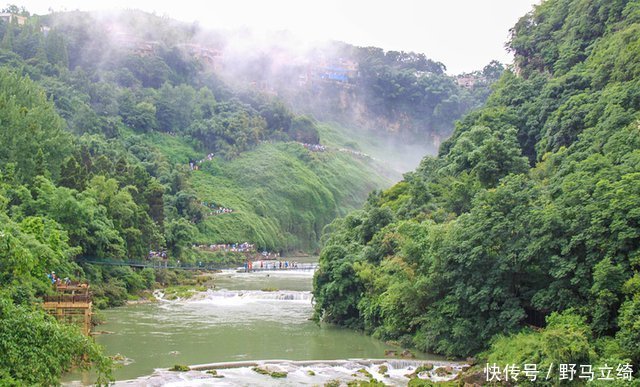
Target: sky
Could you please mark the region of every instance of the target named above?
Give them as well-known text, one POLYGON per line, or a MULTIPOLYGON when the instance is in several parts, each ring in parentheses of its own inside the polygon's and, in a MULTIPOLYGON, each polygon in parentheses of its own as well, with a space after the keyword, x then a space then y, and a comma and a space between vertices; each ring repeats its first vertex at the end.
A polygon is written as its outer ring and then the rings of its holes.
POLYGON ((202 27, 229 29, 249 28, 259 32, 288 30, 295 36, 310 42, 337 40, 360 46, 377 46, 386 50, 411 51, 423 53, 429 58, 444 63, 449 74, 457 74, 481 69, 493 59, 511 64, 512 58, 503 47, 509 38, 509 30, 519 18, 531 10, 540 0, 415 0, 368 1, 356 0, 214 0, 204 1, 120 0, 100 1, 76 0, 29 0, 25 6, 30 13, 45 14, 50 11, 137 9, 191 23, 195 21, 202 27))

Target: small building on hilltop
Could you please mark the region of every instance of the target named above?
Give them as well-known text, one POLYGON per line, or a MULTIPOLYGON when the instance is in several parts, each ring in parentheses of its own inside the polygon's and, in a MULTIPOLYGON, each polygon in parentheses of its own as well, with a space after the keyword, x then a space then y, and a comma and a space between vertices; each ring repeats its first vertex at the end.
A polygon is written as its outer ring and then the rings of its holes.
POLYGON ((344 84, 349 84, 359 76, 358 71, 358 64, 353 61, 345 60, 341 58, 341 59, 327 63, 319 63, 315 68, 315 75, 316 79, 344 84))
POLYGON ((23 25, 27 22, 27 18, 26 16, 22 16, 10 13, 0 13, 0 20, 1 20, 6 23, 10 23, 14 20, 16 21, 18 25, 23 25))

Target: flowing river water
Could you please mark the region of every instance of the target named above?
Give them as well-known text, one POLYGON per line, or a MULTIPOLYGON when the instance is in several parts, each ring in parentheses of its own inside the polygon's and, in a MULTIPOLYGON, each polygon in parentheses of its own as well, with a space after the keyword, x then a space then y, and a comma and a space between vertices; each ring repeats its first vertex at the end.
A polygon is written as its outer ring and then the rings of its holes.
MULTIPOLYGON (((203 372, 194 371, 183 373, 165 371, 176 364, 187 365, 223 362, 241 362, 276 359, 285 359, 289 361, 314 360, 384 359, 386 350, 402 350, 355 331, 319 324, 309 320, 312 314, 312 271, 282 271, 251 273, 240 273, 230 270, 214 275, 215 288, 199 293, 188 299, 164 300, 154 303, 130 305, 104 311, 105 324, 100 326, 99 330, 112 332, 96 336, 97 342, 104 346, 109 355, 120 355, 125 358, 124 364, 115 371, 115 376, 121 385, 266 385, 322 385, 328 381, 345 376, 353 379, 356 371, 365 368, 374 375, 379 365, 372 362, 358 363, 304 363, 276 362, 269 366, 288 371, 290 375, 284 379, 275 379, 252 371, 248 366, 218 371, 225 379, 215 379, 203 372)), ((420 363, 403 360, 389 361, 385 363, 389 369, 387 382, 393 385, 407 383, 405 376, 420 363)), ((90 375, 67 375, 66 381, 83 379, 72 384, 83 384, 90 381, 90 375)), ((443 359, 416 352, 417 359, 429 359, 437 364, 443 359)))

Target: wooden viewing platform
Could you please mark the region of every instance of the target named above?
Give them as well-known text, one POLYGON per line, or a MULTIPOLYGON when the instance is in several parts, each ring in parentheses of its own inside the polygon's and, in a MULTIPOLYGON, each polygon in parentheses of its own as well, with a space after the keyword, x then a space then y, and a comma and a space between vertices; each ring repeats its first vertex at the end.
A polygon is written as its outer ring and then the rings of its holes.
POLYGON ((46 313, 56 317, 58 321, 78 325, 82 330, 83 334, 89 336, 91 328, 92 303, 88 285, 72 284, 68 285, 64 284, 56 285, 57 294, 44 296, 44 302, 43 307, 46 313))

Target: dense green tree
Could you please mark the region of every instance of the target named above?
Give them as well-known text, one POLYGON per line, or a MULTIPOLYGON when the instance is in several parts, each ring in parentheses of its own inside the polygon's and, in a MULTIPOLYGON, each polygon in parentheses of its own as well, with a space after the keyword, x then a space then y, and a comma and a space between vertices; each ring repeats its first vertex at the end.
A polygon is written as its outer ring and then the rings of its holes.
POLYGON ((3 32, 3 37, 0 46, 4 49, 9 51, 13 50, 13 44, 15 33, 16 26, 15 28, 16 23, 10 22, 11 23, 7 23, 5 28, 3 32))
POLYGON ((170 221, 165 224, 165 233, 164 233, 167 244, 173 256, 181 257, 186 248, 190 245, 190 241, 193 240, 196 233, 196 228, 189 222, 183 218, 178 218, 180 219, 170 221))
POLYGON ((0 297, 0 349, 4 355, 0 360, 0 383, 7 385, 57 385, 60 381, 60 372, 70 370, 74 365, 86 369, 91 366, 97 371, 98 383, 106 385, 111 378, 110 373, 111 360, 102 356, 99 347, 88 337, 81 335, 75 327, 57 323, 52 317, 45 315, 40 310, 31 310, 27 305, 15 306, 0 297))
POLYGON ((58 65, 67 68, 69 64, 67 49, 65 41, 62 35, 55 29, 52 29, 47 35, 45 41, 45 50, 48 62, 54 65, 58 65))
POLYGON ((320 139, 319 137, 318 130, 313 120, 308 117, 304 116, 300 116, 293 119, 290 125, 290 129, 286 130, 288 131, 291 138, 297 141, 305 143, 316 144, 320 143, 320 139))
POLYGON ((0 113, 3 129, 0 135, 0 141, 3 145, 0 151, 0 160, 4 163, 15 162, 17 176, 24 181, 30 181, 36 176, 38 168, 42 172, 44 166, 37 164, 37 155, 40 151, 43 157, 39 160, 48 162, 46 168, 53 178, 58 178, 61 165, 64 159, 70 155, 71 136, 64 129, 64 123, 55 110, 53 104, 48 101, 41 90, 31 81, 3 68, 0 72, 0 113))
POLYGON ((187 85, 173 86, 168 83, 164 83, 158 92, 158 99, 156 103, 157 109, 157 120, 160 124, 160 129, 164 131, 184 131, 192 122, 195 105, 196 92, 192 87, 187 85))
MULTIPOLYGON (((547 0, 516 23, 509 46, 515 53, 516 67, 503 73, 485 107, 458 121, 454 135, 441 146, 438 158, 425 158, 416 171, 405 175, 405 180, 371 200, 362 211, 331 224, 314 282, 315 316, 337 324, 362 328, 381 338, 399 340, 423 350, 454 356, 470 355, 492 346, 483 356, 491 361, 514 363, 619 362, 638 361, 638 258, 640 234, 639 140, 640 104, 637 76, 638 8, 634 1, 547 0), (388 220, 375 227, 364 226, 377 217, 389 211, 388 220), (531 331, 525 327, 534 326, 545 330, 531 331), (357 279, 357 287, 346 286, 357 279)), ((409 87, 406 74, 393 74, 386 68, 377 85, 390 92, 385 97, 395 99, 394 87, 409 87)), ((494 76, 500 69, 488 67, 485 76, 494 76)))

